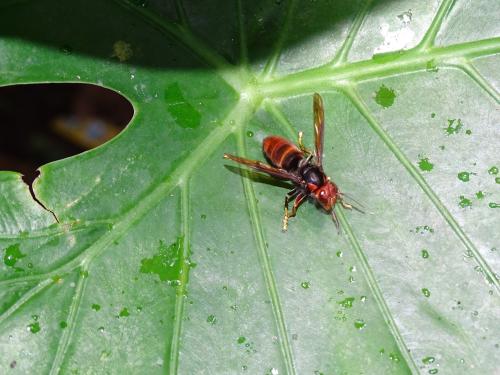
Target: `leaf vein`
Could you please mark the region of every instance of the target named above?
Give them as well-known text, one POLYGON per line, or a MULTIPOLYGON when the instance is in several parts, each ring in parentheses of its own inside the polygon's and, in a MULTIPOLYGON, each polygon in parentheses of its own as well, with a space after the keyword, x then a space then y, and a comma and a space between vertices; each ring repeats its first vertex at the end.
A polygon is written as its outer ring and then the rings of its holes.
MULTIPOLYGON (((247 206, 254 234, 255 239, 257 243, 257 251, 264 278, 267 291, 271 300, 271 304, 279 338, 280 347, 286 368, 286 373, 290 375, 296 374, 292 350, 288 336, 283 312, 272 267, 266 247, 260 216, 256 202, 255 194, 252 186, 248 178, 246 170, 244 171, 242 177, 243 186, 247 203, 247 206)), ((238 151, 240 155, 245 155, 245 150, 243 133, 239 132, 237 136, 237 141, 238 151)))
POLYGON ((180 255, 179 261, 182 266, 180 273, 180 284, 177 288, 176 292, 175 311, 175 317, 172 338, 172 343, 169 355, 169 372, 172 374, 177 374, 178 372, 181 334, 185 302, 185 296, 190 268, 188 261, 190 249, 190 224, 189 181, 186 181, 181 187, 181 213, 182 251, 180 255))
MULTIPOLYGON (((75 291, 69 310, 67 320, 67 329, 63 333, 60 339, 57 349, 49 374, 54 375, 59 373, 68 349, 69 344, 74 334, 77 317, 81 304, 83 294, 84 294, 88 278, 79 274, 77 283, 75 287, 75 291)), ((81 267, 82 272, 86 271, 86 267, 81 267)))
POLYGON ((415 374, 419 373, 418 367, 413 359, 409 354, 408 349, 387 304, 369 264, 367 259, 350 225, 347 220, 343 211, 338 206, 335 210, 339 218, 342 227, 348 236, 349 242, 362 268, 364 277, 373 295, 379 309, 396 343, 401 354, 405 360, 408 366, 415 374))

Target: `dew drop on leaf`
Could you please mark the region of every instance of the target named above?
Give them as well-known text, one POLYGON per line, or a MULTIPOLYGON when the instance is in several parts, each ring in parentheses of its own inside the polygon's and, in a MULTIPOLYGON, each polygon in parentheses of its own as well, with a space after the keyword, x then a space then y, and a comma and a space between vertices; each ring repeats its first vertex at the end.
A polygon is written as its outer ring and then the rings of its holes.
POLYGON ((459 204, 458 202, 459 207, 464 208, 473 206, 471 200, 463 196, 460 196, 459 199, 460 199, 459 204))
POLYGON ((492 166, 488 171, 488 172, 490 175, 494 175, 498 174, 499 170, 498 167, 494 166, 492 166))
POLYGON ((429 290, 430 289, 425 288, 421 288, 423 289, 421 290, 423 295, 426 297, 430 297, 430 293, 431 294, 429 290))
POLYGON ((424 249, 423 248, 421 252, 422 258, 426 259, 429 258, 429 254, 428 250, 424 249))
POLYGON ((38 333, 41 329, 39 322, 37 322, 29 324, 27 328, 30 332, 34 334, 38 333))
POLYGON ((386 85, 382 85, 376 93, 375 98, 376 103, 380 105, 384 108, 387 108, 393 105, 396 95, 394 90, 385 86, 386 85))
POLYGON ((348 297, 343 300, 338 302, 336 302, 345 308, 351 308, 353 304, 353 302, 355 298, 353 297, 348 297))
POLYGON ((419 168, 423 171, 430 171, 433 169, 434 165, 434 164, 430 162, 428 158, 421 158, 418 163, 419 168))
POLYGON ((21 252, 19 246, 20 248, 20 244, 14 244, 9 246, 5 249, 4 262, 7 267, 14 267, 18 260, 19 260, 25 257, 26 255, 21 252))
POLYGON ((458 173, 458 179, 464 182, 468 182, 470 178, 470 173, 468 172, 463 171, 463 172, 458 173))
POLYGON ((427 357, 426 357, 422 359, 422 362, 425 364, 430 364, 434 362, 435 360, 435 358, 431 356, 427 357))
POLYGON ((130 314, 127 308, 124 308, 120 311, 119 316, 120 317, 128 317, 130 314))
POLYGON ((366 323, 365 324, 364 320, 359 319, 354 322, 355 329, 356 327, 359 330, 363 329, 364 327, 365 329, 366 323))

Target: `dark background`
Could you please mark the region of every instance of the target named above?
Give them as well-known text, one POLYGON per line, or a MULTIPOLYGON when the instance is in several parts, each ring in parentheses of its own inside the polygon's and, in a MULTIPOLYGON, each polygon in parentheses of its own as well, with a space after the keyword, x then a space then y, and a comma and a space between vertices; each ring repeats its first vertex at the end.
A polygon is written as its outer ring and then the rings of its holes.
POLYGON ((26 182, 31 183, 38 173, 36 169, 43 164, 77 154, 102 144, 120 132, 130 120, 134 111, 128 100, 114 91, 93 85, 83 84, 31 84, 0 87, 0 170, 16 171, 22 173, 26 182))

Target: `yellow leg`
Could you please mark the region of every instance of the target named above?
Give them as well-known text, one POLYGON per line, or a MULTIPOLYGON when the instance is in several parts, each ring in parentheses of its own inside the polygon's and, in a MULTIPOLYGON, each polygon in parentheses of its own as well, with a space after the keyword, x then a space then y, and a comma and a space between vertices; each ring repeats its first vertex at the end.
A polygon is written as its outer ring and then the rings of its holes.
POLYGON ((287 231, 289 215, 288 217, 288 205, 289 201, 288 200, 288 196, 285 197, 284 214, 283 221, 283 225, 282 229, 284 233, 285 232, 287 231))
POLYGON ((311 151, 306 148, 303 143, 303 132, 301 131, 299 131, 298 136, 298 144, 301 151, 308 155, 310 155, 312 154, 311 151))
POLYGON ((345 203, 342 199, 340 202, 342 206, 343 207, 347 209, 348 209, 352 210, 353 208, 353 206, 347 203, 345 203))

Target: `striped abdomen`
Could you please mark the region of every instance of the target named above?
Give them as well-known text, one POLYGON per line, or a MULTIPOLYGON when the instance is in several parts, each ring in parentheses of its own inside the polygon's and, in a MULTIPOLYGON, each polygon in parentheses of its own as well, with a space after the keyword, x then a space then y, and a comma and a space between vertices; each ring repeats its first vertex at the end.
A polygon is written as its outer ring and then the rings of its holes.
POLYGON ((294 144, 283 138, 276 136, 265 137, 263 141, 263 151, 269 161, 276 167, 284 169, 291 172, 297 170, 299 163, 304 157, 304 153, 297 148, 294 144))

